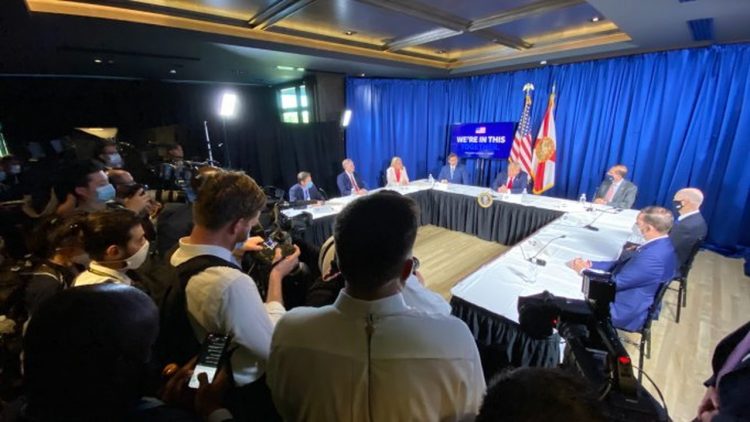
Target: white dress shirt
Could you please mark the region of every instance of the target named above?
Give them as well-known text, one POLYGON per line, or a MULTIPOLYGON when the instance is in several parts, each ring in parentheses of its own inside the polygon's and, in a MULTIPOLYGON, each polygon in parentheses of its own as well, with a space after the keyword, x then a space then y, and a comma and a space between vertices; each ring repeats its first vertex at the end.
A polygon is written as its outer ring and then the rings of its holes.
POLYGON ((478 351, 473 337, 465 323, 453 316, 420 312, 407 306, 401 293, 375 301, 356 300, 342 291, 333 305, 317 308, 296 308, 287 313, 279 322, 275 331, 267 371, 267 380, 276 408, 285 421, 446 421, 473 420, 481 404, 485 390, 485 383, 478 351))
MULTIPOLYGON (((236 269, 228 267, 212 267, 192 277, 186 288, 187 308, 191 323, 197 339, 202 342, 207 333, 217 332, 232 335, 232 342, 230 348, 237 347, 230 358, 235 383, 240 386, 251 383, 263 375, 270 350, 271 338, 275 324, 285 312, 283 305, 277 302, 263 303, 254 281, 246 274, 236 269)), ((189 244, 186 237, 179 240, 179 247, 169 260, 174 267, 198 255, 212 255, 233 263, 237 263, 230 250, 219 246, 189 244)))
POLYGON ((678 217, 678 221, 681 221, 690 216, 700 213, 700 210, 697 210, 690 212, 683 215, 679 215, 678 217))
POLYGON ((443 297, 427 288, 420 283, 416 276, 412 274, 406 281, 402 293, 404 301, 408 306, 422 312, 439 314, 450 315, 452 310, 450 305, 443 297))
POLYGON ((91 261, 88 269, 77 276, 73 284, 75 287, 87 285, 99 284, 109 282, 120 283, 128 285, 132 285, 132 280, 123 272, 101 265, 95 261, 91 261))

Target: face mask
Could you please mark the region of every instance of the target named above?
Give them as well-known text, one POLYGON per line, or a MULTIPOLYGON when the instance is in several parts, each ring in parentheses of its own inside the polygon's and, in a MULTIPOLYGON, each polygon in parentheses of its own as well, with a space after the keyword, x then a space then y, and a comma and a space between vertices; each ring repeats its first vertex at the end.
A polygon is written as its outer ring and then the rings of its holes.
POLYGON ((611 175, 607 174, 605 178, 608 181, 612 182, 614 181, 614 177, 611 175))
POLYGON ((119 153, 108 154, 108 160, 107 158, 108 164, 112 167, 121 167, 123 163, 122 157, 121 157, 119 153))
POLYGON ((147 240, 140 249, 134 254, 129 258, 125 260, 126 265, 124 269, 131 269, 135 270, 142 266, 146 259, 148 255, 149 247, 149 243, 147 240))
POLYGON ((72 257, 71 262, 87 267, 91 261, 90 257, 87 253, 83 253, 72 257))
POLYGON ((5 181, 6 177, 6 173, 4 171, 0 171, 0 182, 1 182, 5 181))
POLYGON ((314 187, 314 183, 311 181, 307 183, 306 188, 307 189, 313 188, 314 187))
POLYGON ((639 237, 643 237, 643 235, 640 229, 637 224, 638 223, 634 223, 632 227, 632 232, 634 236, 639 237))
POLYGON ((683 205, 682 201, 678 201, 676 199, 673 203, 674 208, 678 211, 682 209, 684 205, 683 205))
POLYGON ((96 196, 98 202, 105 202, 110 201, 114 199, 116 194, 116 190, 112 184, 106 184, 108 185, 101 186, 96 189, 96 196))
POLYGON ((21 166, 17 164, 10 166, 10 173, 14 175, 20 174, 21 172, 21 166))

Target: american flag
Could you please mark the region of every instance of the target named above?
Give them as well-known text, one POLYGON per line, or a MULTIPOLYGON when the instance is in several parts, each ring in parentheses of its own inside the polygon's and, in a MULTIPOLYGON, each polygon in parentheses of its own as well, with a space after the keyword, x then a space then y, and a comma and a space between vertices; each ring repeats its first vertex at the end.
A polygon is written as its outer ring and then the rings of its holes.
POLYGON ((532 84, 526 83, 523 89, 526 94, 524 108, 521 115, 521 118, 516 131, 510 157, 511 160, 519 163, 522 170, 527 173, 532 180, 534 175, 531 167, 532 161, 532 140, 530 120, 531 96, 531 92, 534 88, 532 84))

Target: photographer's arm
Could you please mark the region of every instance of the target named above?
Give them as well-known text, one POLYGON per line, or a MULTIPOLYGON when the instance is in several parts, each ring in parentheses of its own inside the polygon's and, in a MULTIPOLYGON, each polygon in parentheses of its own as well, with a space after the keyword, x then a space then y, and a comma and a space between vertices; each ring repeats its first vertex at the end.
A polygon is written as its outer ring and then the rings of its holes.
POLYGON ((293 271, 299 263, 298 259, 300 254, 299 248, 295 245, 295 251, 292 255, 282 258, 281 249, 277 248, 275 251, 274 263, 269 276, 268 290, 267 294, 266 303, 277 302, 283 305, 283 297, 282 282, 283 278, 293 271))

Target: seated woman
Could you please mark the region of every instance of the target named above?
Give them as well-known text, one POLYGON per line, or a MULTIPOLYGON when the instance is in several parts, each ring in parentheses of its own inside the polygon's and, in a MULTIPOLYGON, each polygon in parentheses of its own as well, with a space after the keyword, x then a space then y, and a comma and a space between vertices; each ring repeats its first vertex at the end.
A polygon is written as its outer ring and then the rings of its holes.
POLYGON ((387 170, 386 174, 387 186, 391 186, 408 185, 409 180, 406 168, 404 167, 401 159, 397 155, 391 159, 391 166, 387 170))

